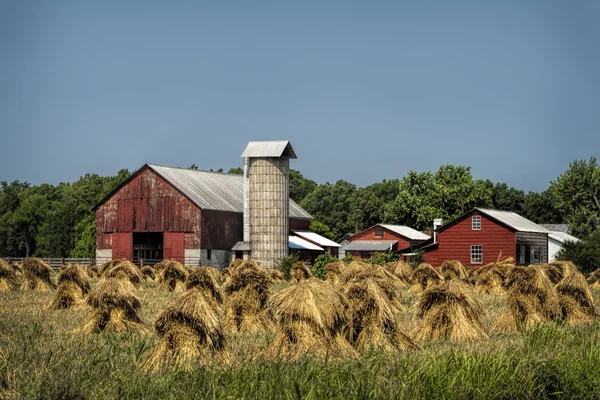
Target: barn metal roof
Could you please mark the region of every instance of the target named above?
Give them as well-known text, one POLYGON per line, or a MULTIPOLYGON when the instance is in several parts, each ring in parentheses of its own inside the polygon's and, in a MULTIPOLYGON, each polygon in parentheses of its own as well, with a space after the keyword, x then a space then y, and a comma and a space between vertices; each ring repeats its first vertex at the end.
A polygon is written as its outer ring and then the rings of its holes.
POLYGON ((289 141, 254 141, 249 143, 241 156, 242 158, 251 157, 280 157, 297 158, 295 153, 289 141))
POLYGON ((569 234, 564 232, 551 232, 548 234, 549 238, 564 244, 567 241, 579 242, 581 240, 569 234))
POLYGON ((233 246, 231 250, 234 251, 250 251, 251 247, 249 242, 239 241, 233 246))
POLYGON ((303 239, 298 236, 289 236, 289 238, 288 245, 290 249, 307 250, 324 251, 324 249, 314 244, 303 239))
POLYGON ((341 247, 341 245, 337 243, 314 232, 297 230, 292 230, 296 235, 302 238, 317 244, 321 246, 330 247, 341 247))
POLYGON ((568 225, 566 224, 538 224, 541 226, 549 230, 550 231, 557 232, 561 232, 570 234, 570 229, 568 225))
POLYGON ((426 240, 430 238, 430 236, 424 233, 407 226, 400 225, 378 224, 381 226, 398 234, 410 239, 417 240, 426 240))
MULTIPOLYGON (((243 176, 241 175, 202 171, 197 170, 153 165, 148 164, 149 167, 180 191, 199 207, 202 209, 237 212, 243 213, 243 176)), ((310 219, 313 217, 290 198, 289 202, 290 208, 289 212, 291 218, 310 219)))
POLYGON ((547 229, 515 213, 508 211, 503 211, 479 208, 474 209, 512 228, 517 231, 522 232, 545 233, 550 233, 547 229))
POLYGON ((355 240, 345 245, 342 249, 346 251, 388 251, 399 241, 395 240, 355 240))

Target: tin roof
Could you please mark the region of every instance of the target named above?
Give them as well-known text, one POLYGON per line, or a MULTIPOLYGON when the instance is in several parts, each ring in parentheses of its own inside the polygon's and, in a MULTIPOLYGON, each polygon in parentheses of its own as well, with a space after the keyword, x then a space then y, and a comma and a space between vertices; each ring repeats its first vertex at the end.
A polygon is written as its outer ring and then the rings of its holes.
POLYGON ((349 251, 388 251, 399 241, 395 240, 356 240, 349 243, 342 248, 342 250, 349 251))
POLYGON ((430 238, 430 236, 424 233, 407 226, 399 225, 379 224, 379 226, 383 227, 398 234, 410 239, 417 240, 426 240, 430 238))
POLYGON ((241 156, 242 158, 251 157, 280 157, 297 158, 295 153, 289 141, 255 141, 253 142, 249 142, 241 156))
POLYGON ((233 246, 231 250, 234 251, 250 251, 251 247, 249 242, 239 241, 233 246))
POLYGON ((522 232, 545 233, 550 233, 547 229, 513 212, 507 211, 503 211, 480 208, 476 208, 474 209, 512 228, 517 231, 522 232))
POLYGON ((568 225, 566 224, 538 224, 541 226, 549 230, 550 231, 557 232, 561 232, 570 234, 570 229, 568 225))
MULTIPOLYGON (((199 207, 202 209, 237 212, 243 213, 243 175, 221 173, 154 165, 148 164, 149 169, 150 168, 180 191, 199 207)), ((289 212, 291 218, 312 219, 312 216, 291 199, 289 201, 290 208, 289 212)))
POLYGON ((289 238, 288 245, 290 249, 307 250, 325 251, 324 250, 324 249, 297 236, 289 236, 289 238))
POLYGON ((296 235, 302 238, 317 244, 321 246, 330 247, 341 247, 341 245, 337 243, 314 232, 297 230, 292 230, 296 235))
POLYGON ((564 244, 567 241, 579 242, 581 240, 567 233, 563 232, 551 232, 548 234, 549 238, 564 244))

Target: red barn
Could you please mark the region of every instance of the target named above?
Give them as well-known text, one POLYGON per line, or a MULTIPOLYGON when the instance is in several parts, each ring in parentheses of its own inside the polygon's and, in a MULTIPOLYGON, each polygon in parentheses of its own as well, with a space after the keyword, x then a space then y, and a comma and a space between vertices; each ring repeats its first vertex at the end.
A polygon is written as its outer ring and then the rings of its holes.
POLYGON ((344 251, 357 258, 371 258, 375 252, 393 252, 399 249, 410 248, 416 246, 430 238, 429 236, 421 232, 406 226, 399 225, 377 224, 361 232, 354 235, 349 238, 349 243, 343 247, 344 251))
MULTIPOLYGON (((165 258, 176 259, 190 265, 210 265, 222 268, 228 264, 234 252, 232 248, 243 239, 243 209, 244 197, 243 176, 145 164, 126 181, 101 201, 96 207, 96 253, 97 263, 126 257, 135 261, 144 260, 151 262, 165 258)), ((311 216, 290 198, 289 219, 290 229, 308 230, 311 216)))
POLYGON ((496 261, 501 253, 503 257, 509 256, 514 258, 517 264, 525 265, 546 263, 548 259, 548 230, 537 224, 513 212, 477 208, 436 229, 433 238, 421 245, 419 249, 424 251, 423 261, 437 267, 447 260, 457 260, 465 265, 480 266, 496 261))

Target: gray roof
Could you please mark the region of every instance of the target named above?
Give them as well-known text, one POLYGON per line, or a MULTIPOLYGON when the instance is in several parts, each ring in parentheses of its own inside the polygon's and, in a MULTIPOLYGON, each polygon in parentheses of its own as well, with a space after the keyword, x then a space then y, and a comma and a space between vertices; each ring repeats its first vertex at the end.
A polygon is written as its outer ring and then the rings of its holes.
POLYGON ((256 141, 254 142, 249 142, 241 156, 242 158, 251 157, 280 157, 297 158, 295 153, 289 141, 256 141))
POLYGON ((398 242, 397 240, 355 240, 342 247, 342 250, 347 251, 389 251, 392 246, 398 242))
POLYGON ((561 232, 570 234, 570 229, 568 225, 566 224, 538 224, 541 226, 549 230, 550 231, 557 232, 561 232))
MULTIPOLYGON (((154 165, 147 165, 185 195, 201 209, 236 212, 243 213, 243 175, 220 173, 154 165)), ((312 216, 291 199, 289 200, 290 208, 289 212, 291 218, 312 219, 312 216)))
POLYGON ((379 224, 379 226, 383 227, 407 238, 414 240, 425 240, 430 239, 430 236, 425 234, 424 233, 414 229, 407 226, 399 225, 379 224))
POLYGON ((233 246, 231 250, 234 251, 250 251, 251 247, 250 243, 248 242, 239 241, 233 246))
POLYGON ((311 242, 315 243, 320 246, 331 247, 342 247, 337 243, 316 233, 310 231, 294 230, 293 231, 296 235, 311 242))
POLYGON ((563 232, 550 232, 548 236, 551 239, 564 244, 567 241, 578 242, 581 240, 567 233, 563 232))
POLYGON ((304 250, 319 251, 324 251, 324 249, 319 246, 304 239, 298 236, 288 236, 288 245, 290 249, 304 250))
POLYGON ((507 211, 503 211, 479 208, 474 209, 485 215, 489 216, 505 225, 510 227, 515 230, 521 232, 544 233, 550 233, 547 229, 513 212, 507 211))

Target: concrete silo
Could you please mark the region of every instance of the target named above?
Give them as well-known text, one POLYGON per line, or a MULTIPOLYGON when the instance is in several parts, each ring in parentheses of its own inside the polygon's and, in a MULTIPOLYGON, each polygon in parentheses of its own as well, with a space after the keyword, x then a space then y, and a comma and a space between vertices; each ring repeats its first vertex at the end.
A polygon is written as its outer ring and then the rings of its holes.
POLYGON ((258 260, 264 268, 275 269, 282 258, 288 255, 289 215, 289 158, 297 158, 289 141, 266 141, 264 142, 250 142, 241 156, 244 160, 244 242, 250 243, 250 254, 252 258, 258 260))

